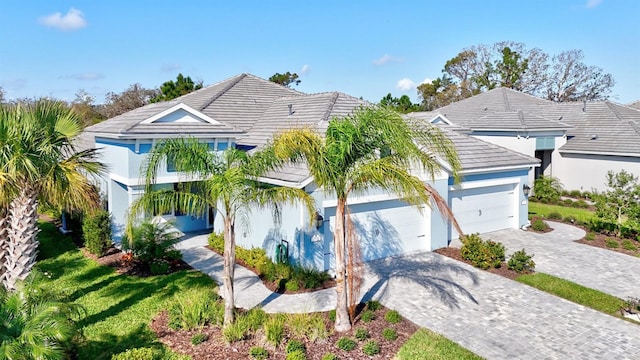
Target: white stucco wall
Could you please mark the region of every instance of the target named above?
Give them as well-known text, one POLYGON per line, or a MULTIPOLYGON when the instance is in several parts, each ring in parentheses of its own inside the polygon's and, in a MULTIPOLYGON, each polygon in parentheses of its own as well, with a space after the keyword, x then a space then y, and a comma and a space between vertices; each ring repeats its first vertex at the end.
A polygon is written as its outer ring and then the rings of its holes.
POLYGON ((561 153, 561 162, 562 166, 557 167, 555 172, 558 179, 562 182, 564 189, 569 190, 591 191, 594 189, 601 191, 606 190, 606 176, 608 171, 618 172, 624 169, 636 176, 640 177, 640 158, 616 156, 593 155, 561 153))

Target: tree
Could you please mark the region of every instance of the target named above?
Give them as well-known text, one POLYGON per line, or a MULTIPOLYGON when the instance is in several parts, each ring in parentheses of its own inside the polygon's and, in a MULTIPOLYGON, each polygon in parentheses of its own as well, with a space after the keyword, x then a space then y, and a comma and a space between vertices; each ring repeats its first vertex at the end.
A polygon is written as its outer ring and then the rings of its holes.
POLYGON ((1 86, 0 88, 0 104, 2 104, 5 100, 4 95, 5 97, 5 92, 1 86))
POLYGON ((288 87, 291 87, 291 84, 298 86, 301 82, 297 73, 293 73, 287 72, 283 74, 277 73, 273 75, 269 78, 269 81, 288 87))
POLYGON ((78 332, 74 322, 85 310, 81 307, 71 302, 64 301, 58 296, 47 291, 44 287, 35 285, 32 276, 27 282, 18 282, 16 289, 11 291, 0 286, 0 349, 0 359, 12 360, 33 359, 62 359, 66 358, 69 343, 78 332))
POLYGON ((168 101, 202 88, 203 86, 202 80, 195 83, 189 76, 185 77, 180 73, 177 76, 176 81, 170 80, 165 82, 161 85, 159 93, 149 101, 153 103, 163 101, 168 101))
POLYGON ((481 44, 466 48, 445 63, 442 76, 431 83, 418 85, 418 93, 425 108, 429 110, 490 90, 498 86, 510 88, 554 101, 599 100, 607 99, 614 82, 611 74, 604 73, 602 69, 582 63, 583 56, 580 50, 567 51, 551 58, 548 54, 537 48, 528 49, 523 43, 504 41, 489 45, 481 44))
POLYGON ((85 127, 90 126, 94 124, 104 120, 105 117, 97 111, 97 106, 93 103, 95 102, 95 98, 87 93, 84 89, 80 89, 75 95, 75 99, 71 103, 70 105, 72 109, 78 116, 84 128, 85 127))
MULTIPOLYGON (((237 219, 249 220, 248 215, 252 207, 278 209, 280 205, 301 202, 305 204, 310 215, 315 210, 315 202, 304 190, 285 187, 269 186, 254 180, 279 164, 269 152, 261 152, 251 155, 236 149, 225 150, 221 155, 211 152, 208 145, 193 139, 176 138, 168 140, 155 146, 145 162, 145 194, 132 204, 130 211, 130 222, 144 212, 156 215, 178 207, 184 212, 203 216, 209 208, 213 209, 222 217, 224 225, 224 257, 223 280, 225 306, 224 323, 226 327, 234 321, 234 276, 235 254, 235 228, 237 219), (154 190, 158 169, 169 160, 174 163, 176 171, 183 173, 189 180, 204 179, 200 181, 189 181, 182 183, 177 190, 154 190)), ((273 216, 280 216, 276 210, 273 216)))
POLYGON ((616 233, 619 238, 622 234, 622 227, 627 224, 637 225, 640 215, 640 205, 638 202, 640 198, 640 184, 638 184, 638 177, 624 170, 617 173, 610 171, 607 174, 606 183, 609 189, 607 191, 596 194, 595 198, 596 202, 596 215, 604 219, 612 222, 616 224, 616 233))
POLYGON ((13 289, 16 281, 24 279, 29 273, 35 262, 38 244, 37 237, 37 208, 39 203, 61 210, 87 210, 95 208, 99 202, 99 197, 88 177, 102 173, 105 168, 98 162, 96 149, 77 151, 74 144, 76 137, 83 131, 78 117, 65 103, 46 100, 38 100, 27 104, 20 103, 0 108, 0 199, 1 211, 5 228, 0 233, 6 231, 3 248, 5 252, 3 262, 0 266, 4 272, 2 282, 9 289, 13 289))
POLYGON ((393 97, 390 92, 386 96, 381 99, 380 105, 384 106, 388 106, 401 113, 407 113, 421 110, 420 104, 414 104, 411 100, 408 95, 403 95, 399 98, 393 97))
POLYGON ((549 76, 552 80, 545 87, 545 94, 547 99, 558 102, 588 100, 598 100, 607 99, 615 82, 611 74, 604 73, 603 69, 593 66, 588 66, 582 62, 584 56, 581 50, 569 50, 561 53, 553 57, 551 68, 551 72, 549 76))
POLYGON ((419 169, 432 178, 441 168, 435 157, 440 157, 449 163, 455 176, 460 168, 459 161, 452 143, 437 127, 410 119, 403 120, 400 114, 385 107, 367 107, 355 111, 352 115, 331 120, 324 137, 310 129, 292 129, 276 135, 270 150, 280 159, 285 159, 295 163, 305 163, 317 186, 336 197, 337 202, 334 231, 334 250, 336 262, 336 287, 337 299, 335 329, 340 332, 350 330, 349 305, 355 305, 358 287, 352 286, 347 292, 345 280, 353 281, 360 276, 355 273, 354 256, 359 247, 353 234, 349 208, 350 195, 365 193, 372 188, 380 188, 401 198, 421 211, 420 205, 434 203, 442 214, 452 216, 446 201, 430 185, 425 183, 417 176, 410 173, 410 169, 419 169))
POLYGON ((158 93, 158 89, 145 89, 139 84, 133 84, 123 92, 118 94, 111 92, 107 93, 105 99, 105 105, 102 107, 101 112, 104 117, 108 119, 138 108, 148 104, 152 99, 156 97, 158 93))

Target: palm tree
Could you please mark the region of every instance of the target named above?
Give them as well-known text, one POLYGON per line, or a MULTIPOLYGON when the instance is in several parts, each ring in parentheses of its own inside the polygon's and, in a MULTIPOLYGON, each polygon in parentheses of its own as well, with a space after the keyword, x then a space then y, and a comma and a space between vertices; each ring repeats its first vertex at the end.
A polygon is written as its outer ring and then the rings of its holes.
POLYGON ((41 287, 37 287, 31 277, 25 282, 17 281, 15 290, 10 291, 0 286, 0 340, 0 360, 45 359, 64 359, 69 342, 78 333, 74 322, 83 312, 83 308, 76 304, 63 301, 55 296, 47 292, 41 287))
POLYGON ((6 237, 0 236, 0 249, 4 249, 5 254, 0 265, 4 272, 2 282, 8 289, 12 289, 17 281, 26 278, 35 262, 38 244, 37 237, 37 207, 39 202, 58 209, 84 210, 96 207, 98 203, 98 196, 88 176, 98 175, 103 172, 104 166, 96 160, 96 149, 77 151, 74 142, 83 129, 77 115, 63 103, 46 100, 38 100, 34 102, 3 106, 0 111, 0 211, 3 221, 0 221, 0 235, 6 230, 6 237))
POLYGON ((327 192, 333 192, 337 199, 334 234, 334 248, 336 263, 337 303, 335 329, 340 332, 349 330, 351 326, 348 305, 355 297, 355 293, 346 290, 345 275, 351 280, 358 275, 348 272, 345 259, 349 255, 354 255, 358 248, 349 227, 350 220, 348 202, 350 194, 362 194, 373 188, 378 187, 396 195, 412 205, 435 204, 442 214, 454 219, 446 201, 430 185, 423 182, 413 171, 425 172, 433 179, 441 168, 438 157, 446 161, 456 178, 460 167, 456 152, 450 140, 435 126, 409 119, 404 120, 398 113, 386 107, 368 107, 356 110, 351 116, 331 120, 324 137, 310 129, 292 129, 278 135, 274 139, 271 150, 279 159, 287 159, 295 163, 305 163, 318 186, 327 192))
POLYGON ((129 211, 130 225, 142 212, 161 214, 177 207, 186 213, 204 215, 209 208, 214 209, 222 217, 224 225, 224 258, 223 281, 225 305, 224 326, 234 323, 234 292, 235 234, 236 220, 241 219, 248 221, 248 214, 253 206, 264 208, 276 204, 292 204, 299 201, 305 204, 310 215, 315 209, 314 200, 303 190, 284 187, 268 186, 255 180, 262 174, 278 165, 271 154, 262 152, 251 155, 236 149, 229 149, 220 154, 212 153, 207 144, 194 139, 177 138, 168 140, 155 146, 145 162, 146 189, 144 195, 133 203, 129 211), (158 168, 168 160, 174 163, 176 170, 187 177, 177 190, 154 190, 158 168))

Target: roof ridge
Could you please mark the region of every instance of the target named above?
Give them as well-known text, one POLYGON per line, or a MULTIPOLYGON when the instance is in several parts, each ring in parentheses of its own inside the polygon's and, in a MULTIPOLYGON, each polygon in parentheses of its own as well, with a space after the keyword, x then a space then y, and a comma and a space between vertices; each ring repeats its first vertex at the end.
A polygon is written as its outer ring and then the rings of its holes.
POLYGON ((506 88, 502 87, 502 93, 505 105, 505 110, 507 111, 511 111, 511 105, 510 107, 509 97, 508 99, 506 88))
POLYGON ((611 102, 607 101, 605 101, 605 103, 607 106, 614 114, 617 118, 618 120, 622 121, 623 119, 622 115, 618 112, 618 110, 613 107, 611 102))
POLYGON ((524 114, 522 110, 518 110, 518 116, 521 124, 526 132, 527 128, 526 123, 524 118, 524 114))
POLYGON ((326 121, 330 120, 328 118, 330 115, 340 94, 337 92, 333 92, 333 95, 329 103, 325 112, 321 118, 321 121, 326 121))
POLYGON ((256 79, 261 81, 266 82, 273 84, 274 84, 290 91, 302 94, 307 94, 303 92, 275 82, 260 77, 250 73, 243 73, 242 75, 256 79))
POLYGON ((217 99, 237 84, 248 75, 245 72, 236 77, 238 78, 232 81, 214 96, 213 95, 212 99, 199 108, 198 111, 202 111, 210 105, 217 99))

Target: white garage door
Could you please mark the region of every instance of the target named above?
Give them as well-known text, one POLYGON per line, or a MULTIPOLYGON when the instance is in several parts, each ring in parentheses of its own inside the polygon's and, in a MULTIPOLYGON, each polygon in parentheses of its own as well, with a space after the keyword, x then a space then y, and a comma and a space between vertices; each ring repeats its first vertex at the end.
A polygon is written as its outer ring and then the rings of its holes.
MULTIPOLYGON (((496 186, 475 188, 451 191, 451 207, 456 218, 463 232, 467 234, 476 233, 484 233, 513 227, 517 226, 517 221, 515 209, 517 200, 515 190, 516 184, 509 184, 496 186)), ((453 230, 453 238, 457 238, 458 234, 453 230)))
MULTIPOLYGON (((361 248, 363 261, 368 261, 418 250, 430 249, 430 207, 425 207, 422 215, 415 207, 408 206, 403 202, 396 200, 350 205, 351 216, 361 248)), ((325 269, 334 268, 333 241, 333 233, 335 222, 335 207, 325 208, 325 218, 329 217, 329 221, 325 223, 325 269)))

